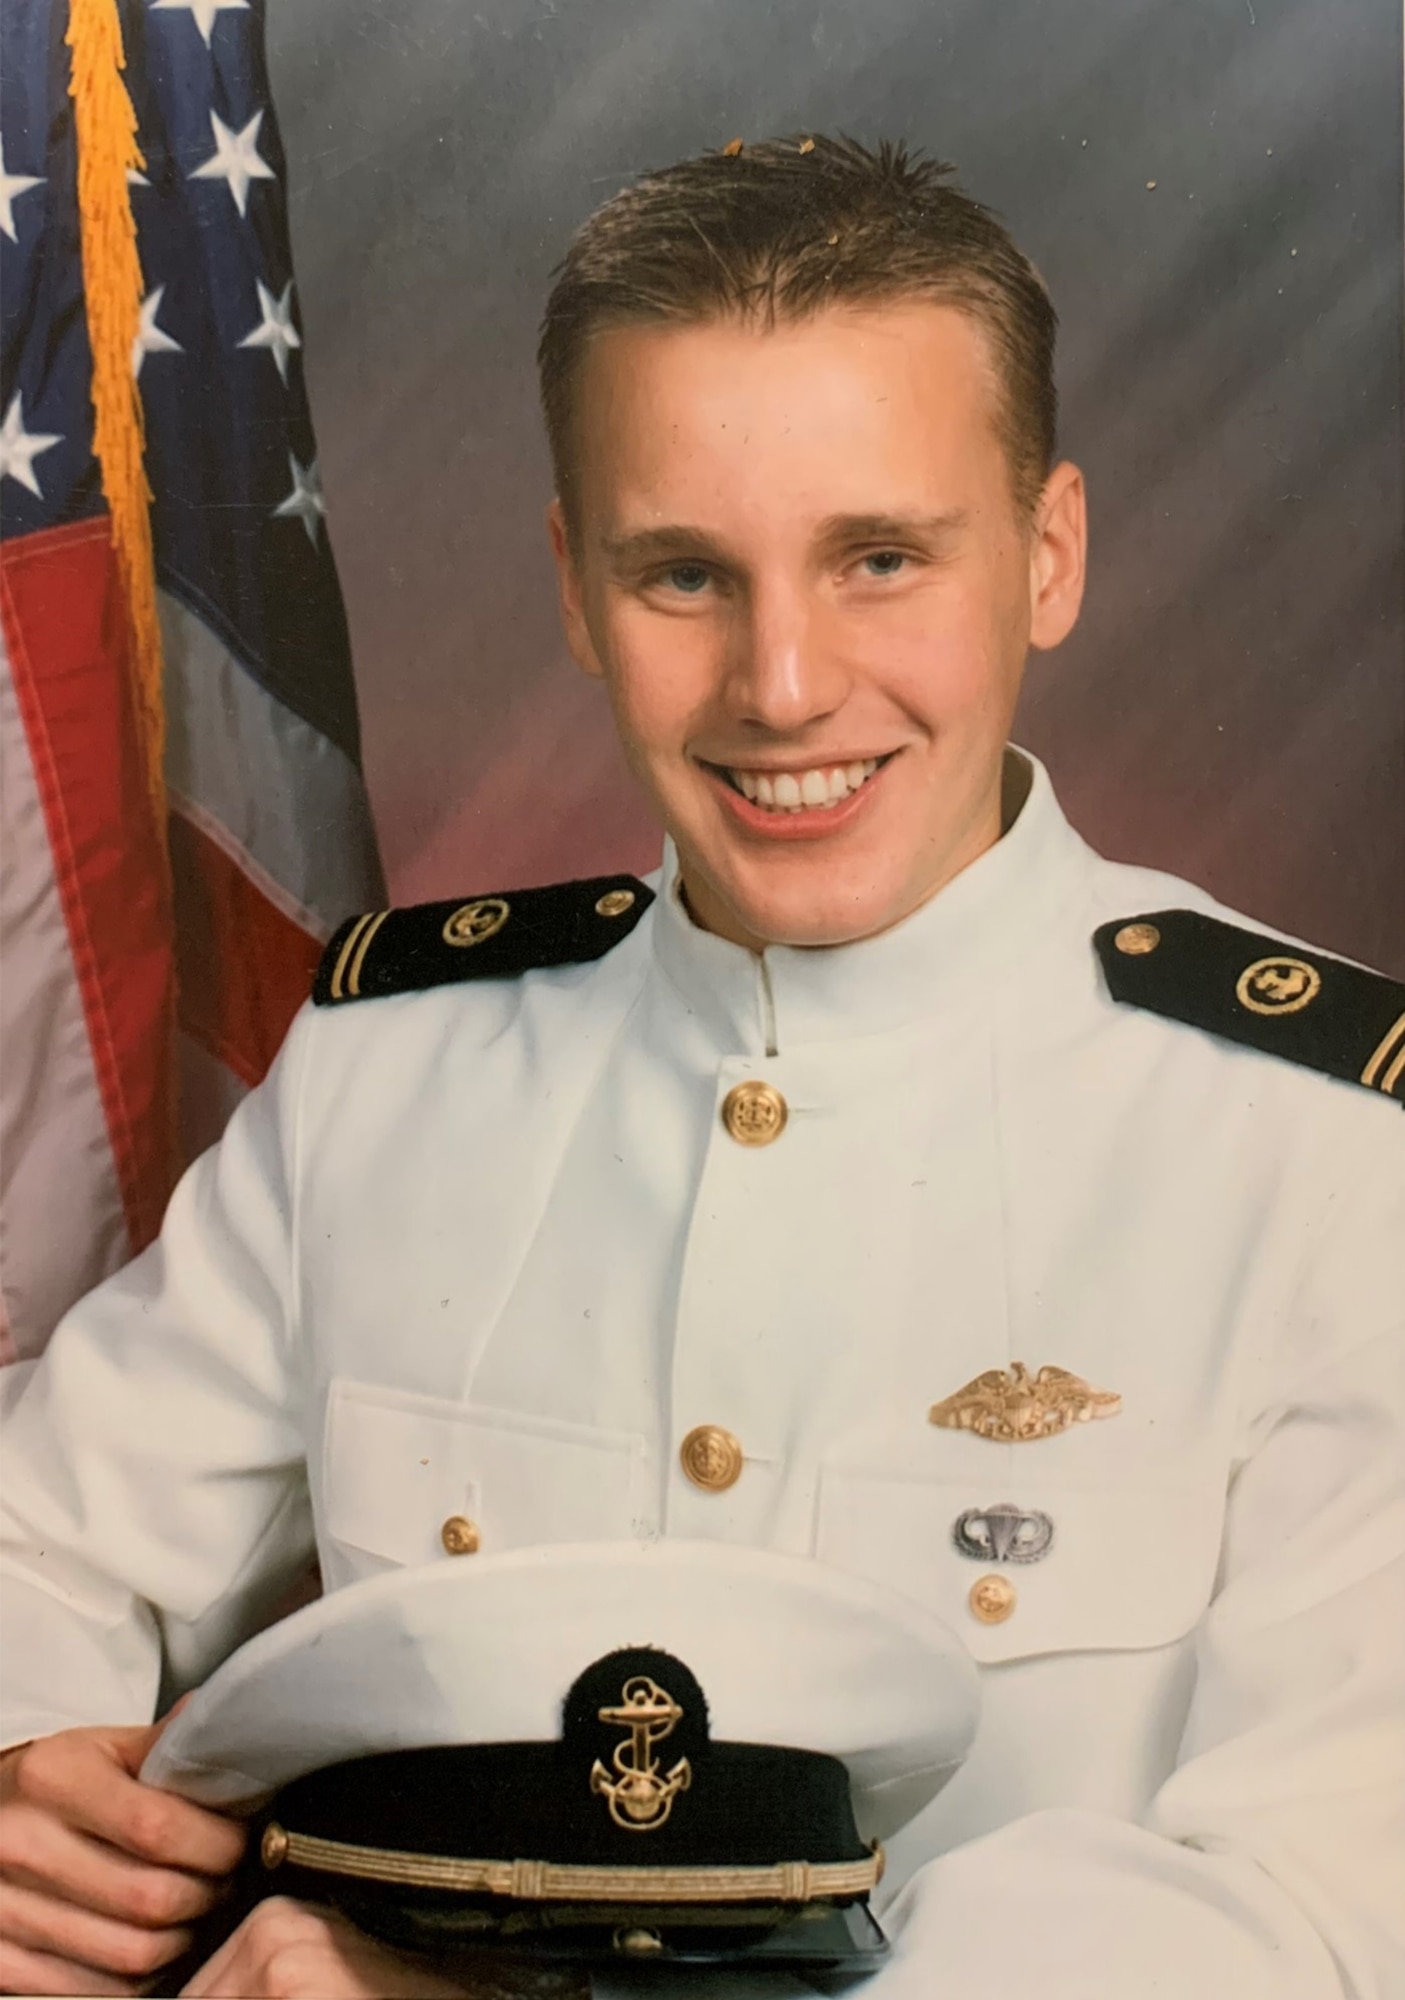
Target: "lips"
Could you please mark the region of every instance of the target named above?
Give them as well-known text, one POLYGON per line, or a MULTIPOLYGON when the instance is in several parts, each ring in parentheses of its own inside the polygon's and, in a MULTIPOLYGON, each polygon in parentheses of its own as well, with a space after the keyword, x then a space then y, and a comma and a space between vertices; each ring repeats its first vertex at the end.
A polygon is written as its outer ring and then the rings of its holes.
POLYGON ((869 811, 870 802, 880 788, 885 771, 898 752, 873 757, 826 761, 807 768, 780 769, 758 765, 725 765, 698 758, 698 765, 734 824, 748 835, 782 843, 808 842, 837 836, 869 811))
POLYGON ((831 812, 859 793, 887 760, 883 758, 865 758, 839 763, 824 763, 805 769, 778 769, 710 764, 709 768, 736 793, 765 814, 779 817, 831 812))

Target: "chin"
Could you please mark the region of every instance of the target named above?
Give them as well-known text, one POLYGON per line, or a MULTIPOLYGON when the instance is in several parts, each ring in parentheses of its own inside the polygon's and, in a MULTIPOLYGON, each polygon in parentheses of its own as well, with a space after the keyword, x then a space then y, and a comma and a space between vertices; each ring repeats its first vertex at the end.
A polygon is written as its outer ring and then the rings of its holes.
POLYGON ((737 917, 751 935, 765 943, 800 948, 814 948, 849 944, 884 931, 897 919, 886 900, 837 896, 833 892, 820 897, 776 896, 739 899, 734 906, 737 917))

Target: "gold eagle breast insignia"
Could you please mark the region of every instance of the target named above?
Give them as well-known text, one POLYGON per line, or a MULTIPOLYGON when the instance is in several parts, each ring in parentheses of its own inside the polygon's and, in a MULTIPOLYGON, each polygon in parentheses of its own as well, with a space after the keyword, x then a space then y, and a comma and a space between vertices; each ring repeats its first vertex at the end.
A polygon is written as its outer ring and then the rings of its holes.
POLYGON ((1073 1372, 1046 1364, 1033 1376, 1024 1363, 1016 1361, 1008 1368, 985 1371, 952 1395, 930 1407, 929 1422, 939 1427, 968 1431, 995 1442, 1010 1443, 1028 1441, 1057 1435, 1077 1424, 1115 1416, 1121 1408, 1121 1394, 1096 1389, 1073 1372))

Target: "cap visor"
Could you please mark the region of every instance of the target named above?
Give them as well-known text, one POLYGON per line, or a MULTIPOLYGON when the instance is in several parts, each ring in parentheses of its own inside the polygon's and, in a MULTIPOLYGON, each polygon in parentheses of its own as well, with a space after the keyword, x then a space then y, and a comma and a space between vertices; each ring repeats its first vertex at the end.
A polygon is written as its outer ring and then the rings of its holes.
POLYGON ((324 1879, 317 1890, 323 1900, 333 1900, 351 1921, 389 1946, 425 1957, 442 1970, 471 1972, 474 1955, 584 1964, 718 1964, 862 1971, 878 1966, 889 1950, 884 1933, 864 1903, 743 1906, 735 1908, 621 1905, 613 1909, 558 1904, 490 1910, 459 1898, 406 1900, 362 1885, 340 1885, 330 1899, 324 1879))

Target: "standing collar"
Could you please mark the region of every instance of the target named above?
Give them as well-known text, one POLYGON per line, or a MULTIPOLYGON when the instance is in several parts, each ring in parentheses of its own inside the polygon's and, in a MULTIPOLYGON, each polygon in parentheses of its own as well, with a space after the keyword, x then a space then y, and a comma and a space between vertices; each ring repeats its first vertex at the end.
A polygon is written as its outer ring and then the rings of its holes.
POLYGON ((770 946, 759 955, 696 926, 683 902, 676 849, 666 841, 659 899, 652 917, 656 959, 690 1011, 723 1048, 760 1055, 785 1051, 792 1046, 889 1031, 948 1010, 986 989, 1004 968, 1032 957, 1085 879, 1091 852, 1067 823, 1043 766, 1026 752, 1011 749, 1031 773, 1028 795, 1014 822, 996 843, 908 917, 879 935, 837 947, 770 946))

